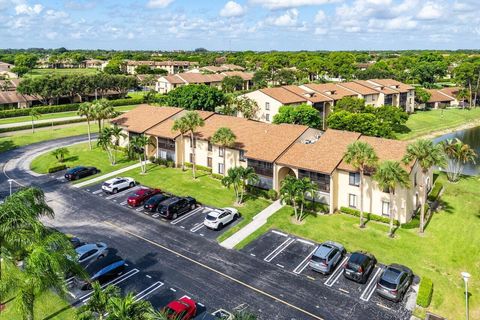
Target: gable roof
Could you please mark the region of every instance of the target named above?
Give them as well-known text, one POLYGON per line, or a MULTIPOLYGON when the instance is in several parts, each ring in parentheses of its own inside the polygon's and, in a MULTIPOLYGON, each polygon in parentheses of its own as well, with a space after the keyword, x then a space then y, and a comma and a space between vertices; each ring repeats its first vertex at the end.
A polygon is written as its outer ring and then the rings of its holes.
POLYGON ((111 120, 111 123, 124 127, 129 131, 137 133, 142 133, 149 129, 155 125, 171 117, 182 110, 181 108, 171 107, 159 107, 143 104, 111 120))
POLYGON ((223 75, 231 77, 234 76, 238 76, 243 79, 241 80, 248 81, 253 79, 253 75, 254 74, 240 71, 225 71, 227 72, 222 72, 223 75))
POLYGON ((327 96, 320 93, 315 92, 311 91, 308 91, 298 86, 294 85, 287 85, 282 87, 300 96, 313 103, 320 102, 334 101, 332 100, 334 99, 327 97, 327 96))
POLYGON ((453 101, 456 99, 455 98, 447 94, 442 92, 441 90, 433 89, 426 89, 426 91, 430 93, 431 96, 429 100, 428 99, 428 103, 443 102, 448 102, 453 101))
POLYGON ((446 87, 439 90, 440 91, 444 94, 445 94, 451 97, 456 99, 456 97, 458 93, 461 89, 460 87, 446 87))
POLYGON ((379 84, 383 86, 386 86, 392 89, 402 93, 406 93, 410 90, 414 90, 414 87, 403 83, 393 79, 371 79, 370 82, 373 82, 379 84))
POLYGON ((377 83, 372 82, 369 80, 355 80, 354 82, 364 86, 370 88, 387 95, 391 94, 395 94, 399 92, 387 86, 382 85, 377 83))
POLYGON ((350 96, 354 97, 358 96, 358 93, 352 92, 352 91, 332 83, 318 84, 314 83, 304 84, 303 86, 318 93, 322 94, 334 100, 339 100, 343 98, 343 97, 350 96))
POLYGON ((283 87, 274 87, 272 88, 266 88, 260 89, 260 93, 261 92, 267 95, 285 105, 290 104, 292 104, 303 103, 307 101, 307 99, 283 87))
MULTIPOLYGON (((169 139, 175 139, 180 135, 180 131, 173 131, 172 128, 174 124, 175 120, 184 115, 188 110, 183 110, 175 114, 171 117, 155 125, 146 131, 147 134, 169 139)), ((215 113, 214 112, 197 110, 197 112, 204 121, 215 113)))
POLYGON ((338 83, 337 85, 348 89, 356 92, 363 95, 369 95, 376 94, 380 93, 378 91, 373 89, 373 88, 368 87, 355 82, 346 82, 342 83, 338 83))

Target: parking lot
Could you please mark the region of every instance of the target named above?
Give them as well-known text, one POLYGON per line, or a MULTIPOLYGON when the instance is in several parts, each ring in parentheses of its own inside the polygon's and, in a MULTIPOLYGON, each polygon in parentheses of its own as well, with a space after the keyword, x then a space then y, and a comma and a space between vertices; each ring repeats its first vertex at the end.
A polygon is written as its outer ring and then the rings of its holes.
POLYGON ((115 194, 109 194, 104 192, 101 188, 101 183, 100 183, 81 188, 85 191, 102 198, 106 201, 109 201, 121 206, 131 209, 132 213, 148 216, 159 223, 168 223, 171 225, 196 234, 202 237, 215 241, 217 237, 240 221, 241 217, 225 226, 220 230, 212 230, 205 227, 203 222, 207 214, 215 209, 207 206, 201 205, 185 214, 180 216, 176 219, 172 220, 167 220, 157 213, 152 213, 147 211, 141 206, 135 208, 127 206, 127 198, 141 188, 149 188, 141 185, 136 185, 135 187, 121 191, 115 194))
POLYGON ((243 248, 242 251, 266 262, 271 263, 288 272, 305 277, 321 286, 326 286, 336 290, 353 299, 358 300, 364 303, 373 303, 383 308, 399 312, 406 312, 406 304, 407 300, 416 298, 415 290, 412 287, 417 284, 418 286, 419 279, 415 277, 414 282, 405 296, 402 302, 397 303, 386 300, 378 296, 375 292, 376 284, 385 266, 378 262, 365 284, 360 284, 347 279, 343 275, 343 266, 349 258, 348 252, 346 255, 336 267, 333 272, 328 275, 324 275, 310 269, 308 265, 311 256, 319 244, 275 230, 270 230, 243 248))

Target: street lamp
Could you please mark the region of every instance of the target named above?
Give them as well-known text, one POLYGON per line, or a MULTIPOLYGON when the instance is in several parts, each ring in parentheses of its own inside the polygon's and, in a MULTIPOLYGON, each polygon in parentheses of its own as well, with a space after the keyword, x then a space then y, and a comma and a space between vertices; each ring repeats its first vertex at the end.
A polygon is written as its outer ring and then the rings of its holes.
POLYGON ((468 303, 468 281, 471 276, 468 272, 462 272, 461 275, 464 281, 465 285, 465 290, 466 308, 466 320, 470 319, 469 318, 468 303))
POLYGON ((12 183, 15 181, 12 179, 8 179, 9 186, 10 196, 12 195, 12 183))

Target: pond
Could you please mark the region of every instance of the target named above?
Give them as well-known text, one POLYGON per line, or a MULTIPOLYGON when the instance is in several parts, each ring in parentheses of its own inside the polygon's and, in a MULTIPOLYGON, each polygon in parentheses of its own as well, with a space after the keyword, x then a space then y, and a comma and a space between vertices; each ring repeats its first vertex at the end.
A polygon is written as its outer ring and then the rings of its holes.
MULTIPOLYGON (((477 155, 480 155, 480 127, 473 128, 462 130, 454 132, 435 138, 433 141, 437 143, 449 139, 458 138, 463 142, 470 145, 476 151, 477 155)), ((463 173, 466 175, 480 175, 480 158, 477 157, 476 164, 469 163, 464 166, 463 173)))

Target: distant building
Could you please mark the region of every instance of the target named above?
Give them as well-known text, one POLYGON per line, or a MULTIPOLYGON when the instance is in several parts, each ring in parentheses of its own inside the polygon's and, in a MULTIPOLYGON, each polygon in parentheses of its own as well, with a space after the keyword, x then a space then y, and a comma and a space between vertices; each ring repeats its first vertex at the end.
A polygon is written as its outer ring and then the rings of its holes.
POLYGON ((162 69, 166 70, 170 74, 176 74, 187 70, 197 64, 196 62, 184 61, 136 61, 130 60, 126 62, 126 72, 129 74, 136 74, 136 68, 141 65, 145 65, 150 67, 150 69, 162 69))
POLYGON ((441 89, 426 89, 426 91, 430 93, 431 97, 427 103, 420 106, 420 107, 425 108, 437 109, 443 107, 457 107, 462 103, 457 99, 457 95, 461 88, 455 87, 448 87, 441 89))
POLYGON ((216 66, 206 66, 199 68, 195 68, 188 71, 186 72, 191 73, 221 73, 229 71, 245 71, 245 68, 242 67, 237 65, 231 64, 222 64, 224 65, 216 66))

